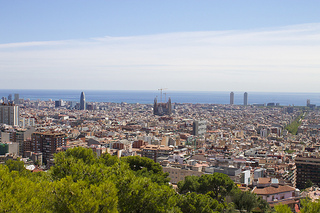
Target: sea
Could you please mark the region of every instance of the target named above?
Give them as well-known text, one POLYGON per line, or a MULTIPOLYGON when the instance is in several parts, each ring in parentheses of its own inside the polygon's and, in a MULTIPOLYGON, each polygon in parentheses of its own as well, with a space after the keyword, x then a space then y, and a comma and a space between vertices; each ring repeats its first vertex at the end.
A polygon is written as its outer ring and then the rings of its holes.
MULTIPOLYGON (((122 102, 131 103, 152 104, 155 98, 159 101, 166 102, 170 96, 172 103, 190 103, 195 104, 199 103, 204 104, 230 104, 230 92, 225 91, 173 91, 167 90, 161 94, 159 90, 152 91, 130 90, 126 91, 114 90, 84 90, 85 96, 87 102, 109 102, 120 103, 122 102)), ((301 93, 279 92, 248 92, 248 104, 257 104, 278 103, 282 106, 306 106, 307 99, 310 99, 310 103, 319 106, 320 104, 320 93, 301 93)), ((15 92, 19 94, 20 99, 41 100, 46 101, 50 99, 54 101, 61 99, 65 101, 75 101, 79 102, 81 91, 79 90, 20 90, 0 89, 0 97, 8 97, 9 93, 14 97, 15 92)), ((244 92, 238 92, 234 91, 234 104, 243 106, 244 92)))

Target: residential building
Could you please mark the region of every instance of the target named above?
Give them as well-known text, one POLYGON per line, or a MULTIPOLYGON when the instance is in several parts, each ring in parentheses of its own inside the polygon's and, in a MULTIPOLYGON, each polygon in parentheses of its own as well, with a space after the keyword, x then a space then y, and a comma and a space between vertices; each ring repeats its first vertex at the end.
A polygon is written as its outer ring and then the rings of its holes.
POLYGON ((169 166, 167 167, 163 167, 163 172, 168 172, 169 174, 170 182, 176 184, 180 181, 184 180, 186 176, 197 176, 199 177, 205 173, 200 171, 195 171, 188 168, 182 168, 169 166))
POLYGON ((141 146, 141 156, 143 157, 147 157, 155 161, 156 162, 158 162, 158 158, 161 157, 170 157, 168 156, 172 154, 173 149, 167 146, 151 145, 141 146))
POLYGON ((6 124, 10 125, 15 126, 19 125, 19 106, 15 106, 14 104, 4 104, 0 105, 0 123, 6 124))
POLYGON ((297 188, 302 189, 306 188, 306 184, 309 180, 310 181, 314 184, 319 186, 320 184, 320 157, 312 156, 305 156, 301 155, 297 157, 296 157, 295 161, 296 167, 296 184, 297 188))
POLYGON ((52 158, 54 153, 56 153, 57 148, 66 145, 66 134, 64 133, 41 132, 34 132, 31 137, 31 150, 29 151, 35 152, 39 152, 43 153, 43 162, 45 163, 51 158, 52 158))
POLYGON ((198 136, 204 136, 206 132, 207 128, 206 124, 208 123, 204 120, 199 120, 201 121, 194 121, 193 124, 193 135, 198 136))
POLYGON ((299 199, 299 191, 296 190, 296 188, 280 183, 278 179, 270 178, 259 178, 257 187, 256 187, 251 191, 262 197, 262 199, 266 200, 272 207, 277 204, 280 203, 288 205, 292 209, 294 209, 296 204, 299 199))

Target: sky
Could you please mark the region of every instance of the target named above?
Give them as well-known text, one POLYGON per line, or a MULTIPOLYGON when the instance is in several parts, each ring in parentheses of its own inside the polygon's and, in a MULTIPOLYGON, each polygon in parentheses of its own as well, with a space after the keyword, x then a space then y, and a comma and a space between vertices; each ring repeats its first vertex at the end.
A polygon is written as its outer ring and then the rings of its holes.
POLYGON ((184 91, 249 91, 270 92, 320 92, 320 1, 280 0, 210 0, 161 0, 146 1, 132 0, 57 0, 53 1, 33 0, 0 0, 0 89, 65 89, 88 90, 157 90, 161 88, 184 91))

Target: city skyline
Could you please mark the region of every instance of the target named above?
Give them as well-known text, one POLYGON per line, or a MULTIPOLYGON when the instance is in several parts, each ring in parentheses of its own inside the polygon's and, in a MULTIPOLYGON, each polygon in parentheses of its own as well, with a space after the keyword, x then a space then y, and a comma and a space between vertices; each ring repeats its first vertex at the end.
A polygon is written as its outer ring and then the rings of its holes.
POLYGON ((164 87, 179 91, 203 91, 314 92, 320 90, 318 83, 320 63, 318 59, 320 40, 320 20, 315 10, 320 4, 316 1, 301 2, 297 1, 268 1, 268 3, 245 1, 218 2, 206 1, 201 2, 179 1, 166 2, 162 4, 143 1, 137 3, 127 2, 124 6, 115 1, 88 3, 71 1, 67 3, 60 1, 53 3, 40 3, 35 0, 17 5, 7 1, 0 10, 3 20, 7 20, 3 25, 3 33, 0 42, 2 89, 70 89, 93 90, 153 90, 157 88, 164 87), (47 81, 55 81, 59 84, 48 84, 47 81))

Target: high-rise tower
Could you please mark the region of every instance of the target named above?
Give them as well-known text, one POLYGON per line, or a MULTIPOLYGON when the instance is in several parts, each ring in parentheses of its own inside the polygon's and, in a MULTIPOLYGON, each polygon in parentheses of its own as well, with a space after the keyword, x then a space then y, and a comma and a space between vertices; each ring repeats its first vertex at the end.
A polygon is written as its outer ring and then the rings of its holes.
POLYGON ((230 95, 230 105, 233 105, 234 103, 234 92, 231 92, 230 95))
POLYGON ((16 105, 9 103, 11 104, 4 104, 0 105, 0 123, 6 124, 14 126, 18 126, 19 124, 19 106, 14 106, 16 105))
POLYGON ((86 103, 85 96, 84 92, 81 92, 80 101, 80 110, 86 110, 86 103))
POLYGON ((246 91, 244 94, 244 106, 247 106, 248 104, 248 94, 246 91))

